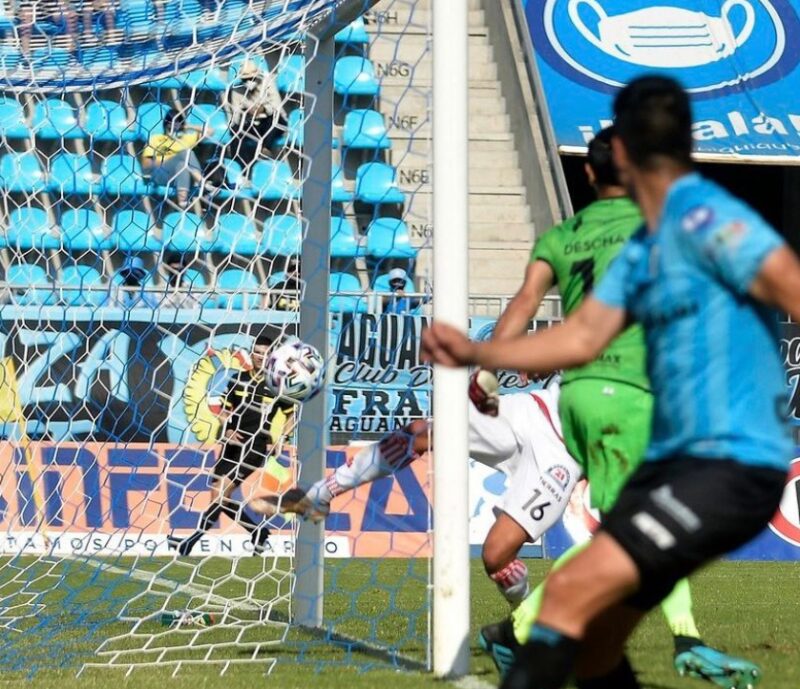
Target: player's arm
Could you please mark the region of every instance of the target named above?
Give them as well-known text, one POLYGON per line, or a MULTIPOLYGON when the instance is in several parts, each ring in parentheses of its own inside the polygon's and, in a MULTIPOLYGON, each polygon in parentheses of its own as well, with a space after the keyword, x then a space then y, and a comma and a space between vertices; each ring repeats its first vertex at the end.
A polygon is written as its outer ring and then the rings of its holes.
POLYGON ((492 339, 501 340, 516 337, 527 332, 529 322, 534 318, 547 291, 552 287, 555 276, 550 264, 542 260, 534 260, 527 267, 523 284, 514 296, 501 316, 496 323, 492 339))
POLYGON ((423 334, 423 353, 427 360, 451 367, 474 365, 487 369, 507 368, 534 372, 544 374, 564 368, 570 368, 593 361, 605 348, 627 325, 626 311, 621 307, 609 305, 593 297, 589 297, 563 324, 531 335, 486 342, 472 342, 458 329, 444 323, 433 323, 423 334))
POLYGON ((760 301, 775 307, 790 315, 795 322, 800 322, 800 260, 793 250, 786 245, 782 245, 768 254, 761 265, 760 269, 749 288, 750 294, 760 301))

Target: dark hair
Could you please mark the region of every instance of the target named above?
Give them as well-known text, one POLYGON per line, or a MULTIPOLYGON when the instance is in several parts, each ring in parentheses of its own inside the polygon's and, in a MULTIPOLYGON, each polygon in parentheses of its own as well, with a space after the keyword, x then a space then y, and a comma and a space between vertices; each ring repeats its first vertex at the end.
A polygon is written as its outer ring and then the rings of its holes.
POLYGON ((659 76, 644 76, 634 80, 619 92, 614 102, 615 134, 621 138, 632 164, 642 168, 653 168, 660 157, 691 167, 692 135, 692 120, 691 107, 688 95, 678 82, 670 78, 659 76))
POLYGON ((274 338, 270 336, 266 333, 262 332, 257 335, 254 342, 254 345, 259 345, 268 347, 272 346, 274 342, 274 338))
POLYGON ((181 113, 170 109, 164 116, 163 123, 165 133, 171 133, 183 129, 185 121, 185 116, 181 113))
POLYGON ((620 182, 617 171, 612 158, 611 140, 615 131, 613 126, 609 126, 597 133, 588 146, 587 163, 594 173, 597 186, 619 186, 620 182))

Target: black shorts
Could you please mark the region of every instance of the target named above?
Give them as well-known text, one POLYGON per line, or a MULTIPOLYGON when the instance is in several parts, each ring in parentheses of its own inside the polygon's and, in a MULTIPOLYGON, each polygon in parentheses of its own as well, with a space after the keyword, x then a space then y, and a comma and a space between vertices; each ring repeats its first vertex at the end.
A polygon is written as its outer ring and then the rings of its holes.
POLYGON ((271 437, 267 434, 246 435, 243 444, 237 444, 223 440, 220 456, 213 469, 213 476, 228 478, 237 482, 243 482, 253 473, 265 465, 271 449, 271 437))
POLYGON ((638 609, 649 610, 668 595, 676 583, 706 563, 745 544, 763 530, 777 510, 784 490, 786 473, 775 469, 751 467, 729 460, 707 460, 688 457, 643 464, 632 476, 600 528, 613 537, 636 563, 641 579, 640 589, 627 602, 638 609))

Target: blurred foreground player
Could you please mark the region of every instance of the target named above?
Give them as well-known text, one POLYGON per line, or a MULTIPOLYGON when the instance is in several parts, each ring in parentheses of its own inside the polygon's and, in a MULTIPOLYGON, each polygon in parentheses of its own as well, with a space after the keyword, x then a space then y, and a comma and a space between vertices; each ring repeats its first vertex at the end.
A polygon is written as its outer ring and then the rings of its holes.
MULTIPOLYGON (((653 399, 646 369, 646 348, 642 324, 632 323, 595 360, 564 373, 558 409, 568 452, 577 460, 591 486, 591 506, 604 515, 610 512, 626 482, 643 462, 652 426, 653 399)), ((645 220, 620 180, 612 158, 613 126, 601 130, 589 144, 585 172, 598 198, 575 215, 537 238, 523 284, 497 323, 492 339, 501 340, 525 334, 547 291, 556 285, 567 317, 577 310, 604 275, 613 260, 645 220)), ((692 611, 689 582, 684 578, 660 604, 674 641, 674 663, 676 671, 728 686, 731 677, 743 672, 750 678, 759 671, 756 665, 704 645, 692 611)), ((482 628, 479 641, 503 674, 511 667, 516 649, 526 641, 540 608, 541 586, 515 610, 512 619, 482 628)), ((557 569, 587 546, 583 543, 571 547, 552 566, 557 569)))
POLYGON ((562 325, 533 336, 475 344, 455 328, 436 322, 422 337, 427 358, 447 366, 479 365, 490 369, 503 367, 542 372, 581 365, 594 359, 633 319, 643 324, 648 351, 648 372, 654 396, 654 422, 644 463, 629 480, 590 546, 547 578, 540 614, 527 642, 502 686, 506 689, 561 689, 573 673, 580 688, 636 689, 640 686, 624 653, 626 640, 645 614, 672 590, 676 582, 719 556, 746 543, 764 529, 780 503, 792 447, 785 416, 785 387, 775 306, 800 319, 800 261, 771 227, 746 205, 691 170, 691 112, 687 94, 671 79, 654 76, 635 80, 619 93, 614 104, 616 134, 612 141, 615 164, 644 214, 646 225, 628 242, 592 295, 562 325))
POLYGON ((294 423, 295 404, 286 398, 275 399, 267 382, 264 370, 272 345, 271 338, 259 337, 253 348, 251 356, 252 367, 234 372, 221 398, 209 398, 209 406, 220 408, 219 414, 223 424, 220 455, 213 469, 212 502, 201 517, 196 532, 183 539, 169 536, 168 545, 182 556, 188 556, 196 544, 218 521, 223 514, 236 521, 249 532, 255 555, 262 553, 269 534, 266 524, 252 519, 244 510, 244 504, 231 498, 233 492, 252 474, 265 465, 270 458, 281 452, 281 439, 289 433, 294 423))

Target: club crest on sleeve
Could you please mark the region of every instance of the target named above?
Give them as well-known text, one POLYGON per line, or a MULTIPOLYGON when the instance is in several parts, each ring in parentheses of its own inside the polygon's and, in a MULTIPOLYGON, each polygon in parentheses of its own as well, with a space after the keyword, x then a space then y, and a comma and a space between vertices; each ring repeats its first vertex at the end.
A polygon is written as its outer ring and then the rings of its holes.
POLYGON ((702 205, 690 209, 683 217, 681 221, 681 226, 684 231, 688 233, 695 233, 704 230, 710 226, 714 218, 714 212, 710 207, 702 205))
POLYGON ((562 465, 553 465, 547 469, 546 473, 562 488, 566 488, 570 480, 570 474, 567 468, 562 465))

